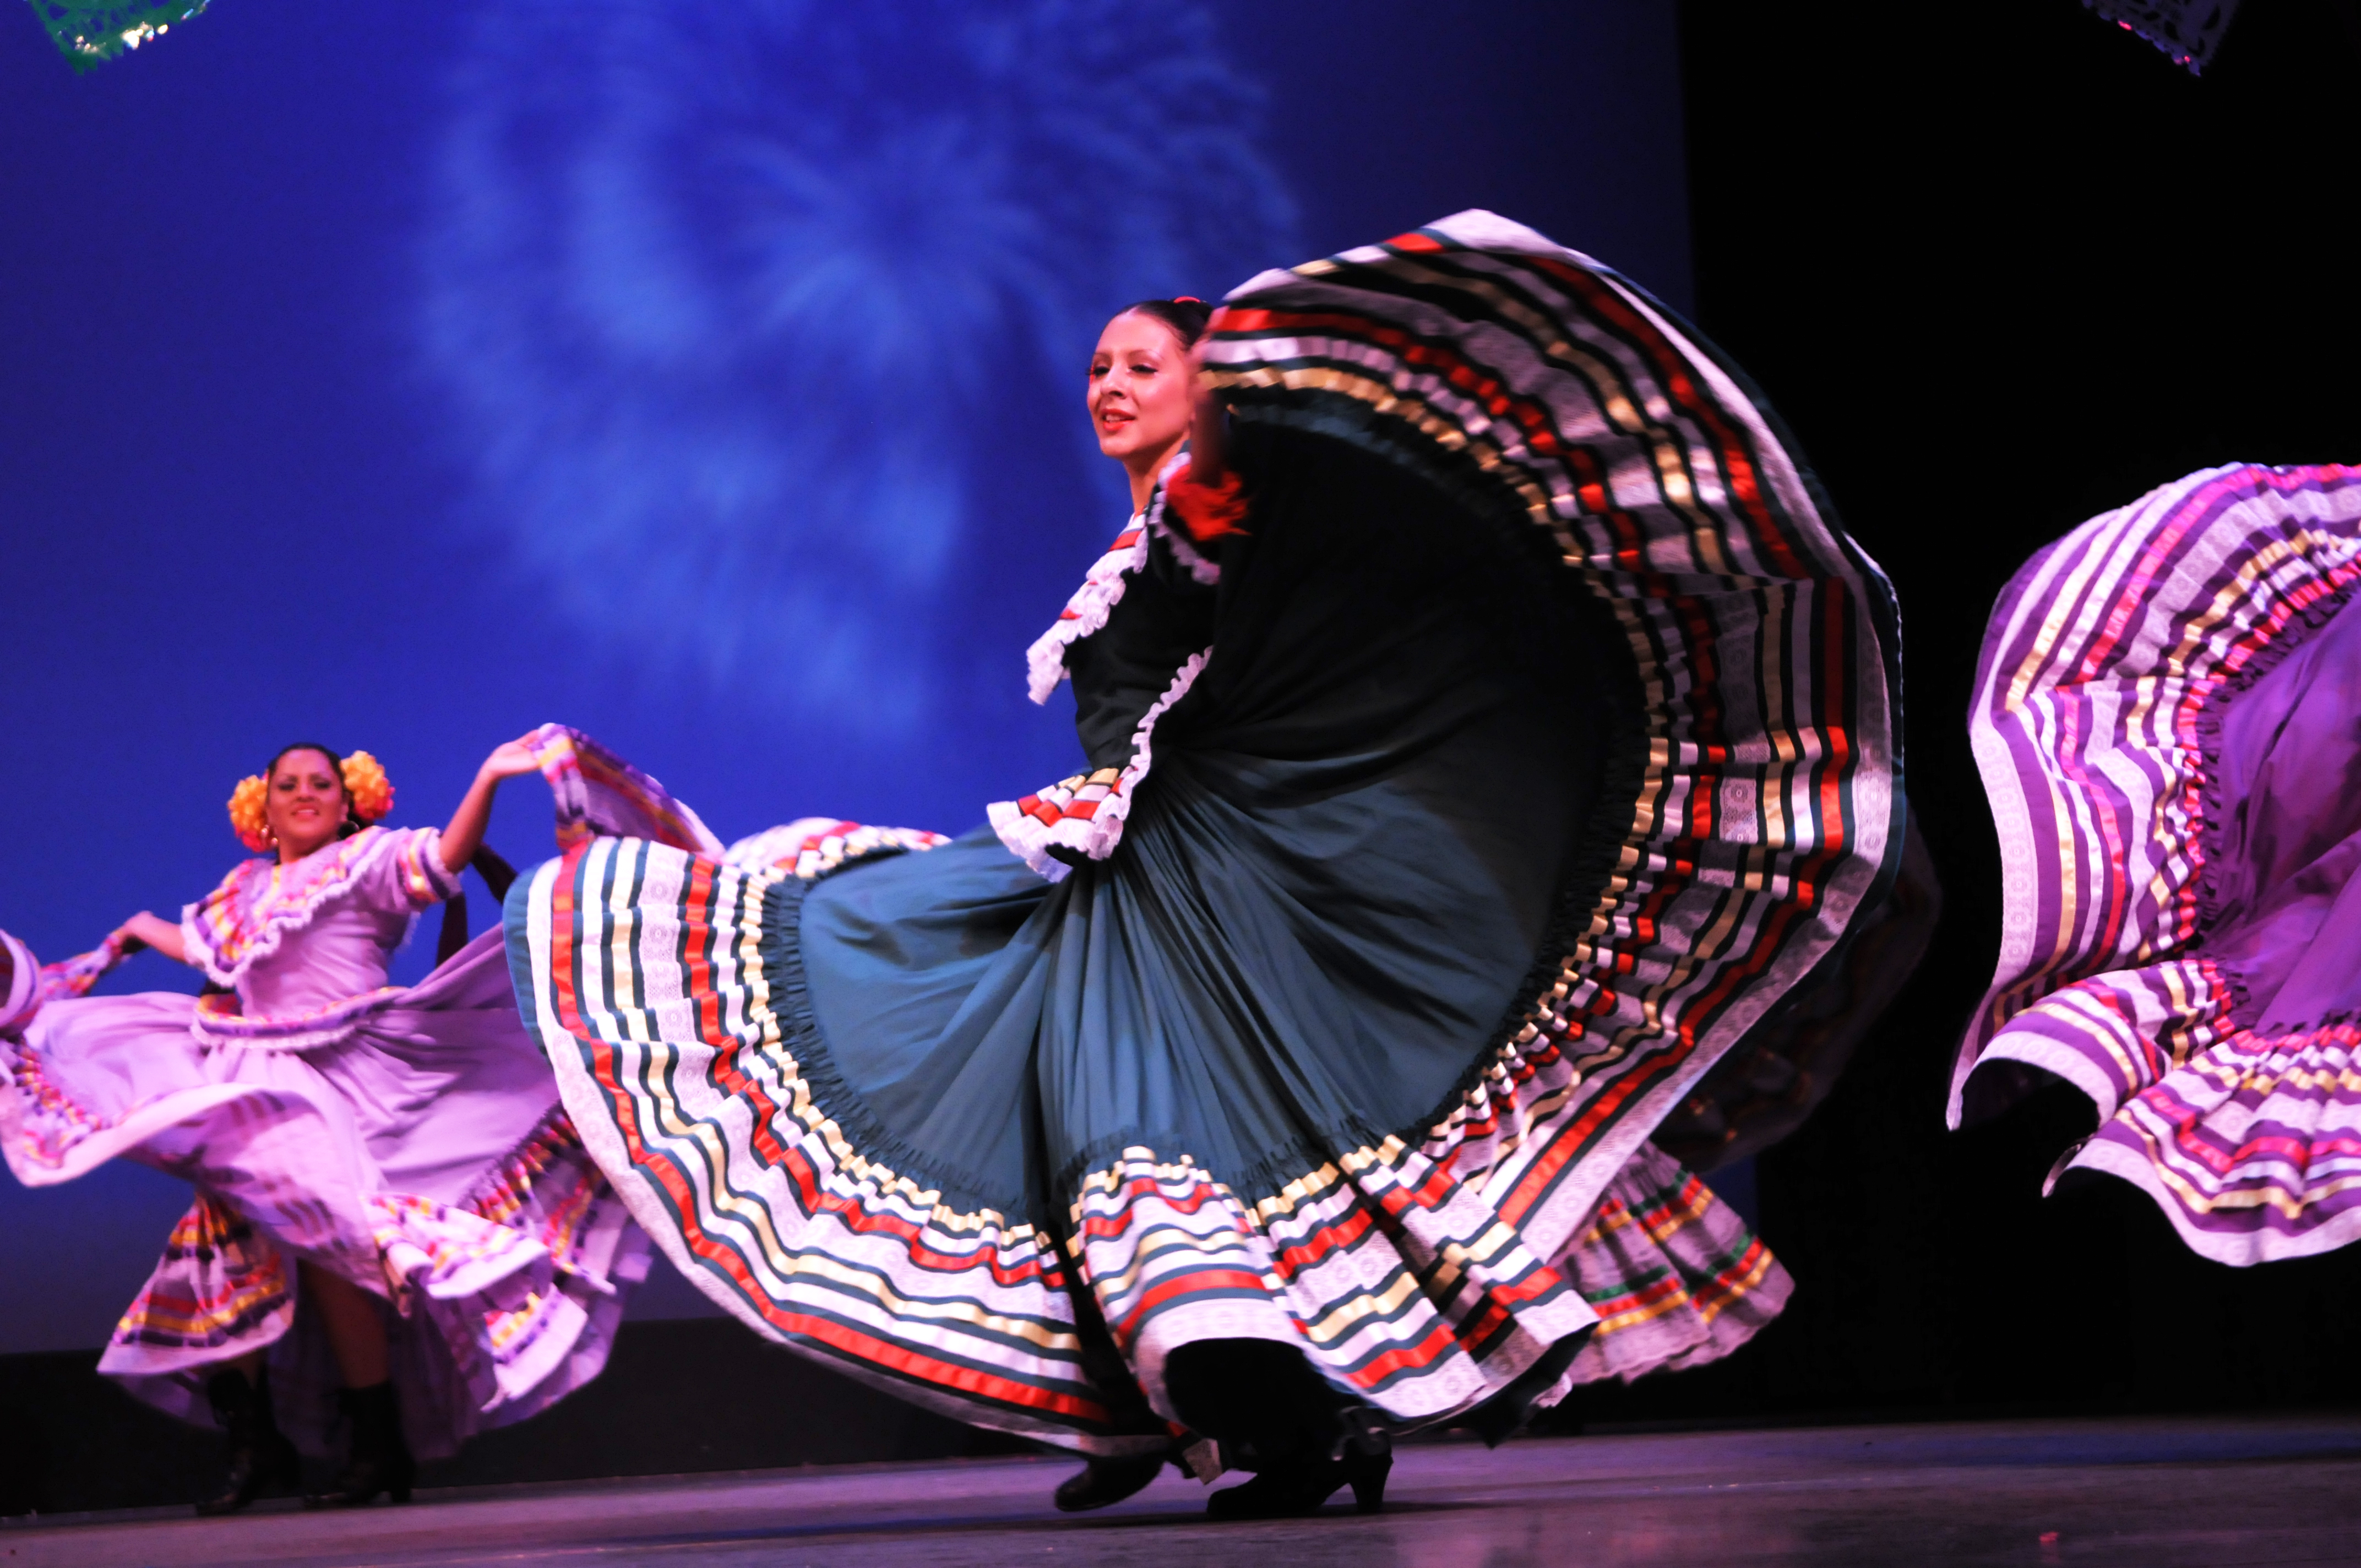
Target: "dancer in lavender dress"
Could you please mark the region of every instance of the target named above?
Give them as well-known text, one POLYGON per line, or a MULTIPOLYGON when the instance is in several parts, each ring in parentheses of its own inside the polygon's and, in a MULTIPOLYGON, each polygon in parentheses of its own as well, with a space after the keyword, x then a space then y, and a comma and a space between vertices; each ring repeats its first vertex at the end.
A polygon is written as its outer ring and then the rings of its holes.
POLYGON ((1971 728, 2001 842, 2007 900, 1998 973, 1957 1058, 1951 1121, 1989 1115, 2044 1079, 2063 1079, 2094 1102, 2099 1127, 2056 1167, 2118 1177, 2147 1191, 2195 1253, 2235 1266, 2320 1254, 2361 1237, 2361 467, 2236 466, 2197 473, 2084 524, 2035 556, 2004 592, 1986 633, 1971 728))
POLYGON ((474 1431, 530 1416, 594 1376, 603 1365, 626 1287, 645 1275, 648 1244, 583 1152, 536 1045, 522 1030, 498 931, 456 949, 415 988, 388 986, 388 960, 423 908, 458 894, 462 870, 478 858, 495 789, 536 762, 514 742, 493 751, 445 829, 375 828, 393 793, 371 758, 290 746, 232 799, 233 824, 262 857, 244 862, 174 925, 141 913, 93 953, 41 970, 21 944, 0 933, 0 1142, 12 1172, 29 1187, 64 1182, 121 1156, 190 1179, 198 1193, 99 1363, 140 1398, 187 1420, 206 1405, 230 1435, 229 1484, 198 1511, 226 1512, 296 1478, 296 1446, 325 1447, 332 1388, 350 1436, 346 1466, 321 1505, 407 1500, 416 1457, 445 1455, 474 1431), (81 995, 101 973, 144 945, 203 970, 207 994, 81 995))

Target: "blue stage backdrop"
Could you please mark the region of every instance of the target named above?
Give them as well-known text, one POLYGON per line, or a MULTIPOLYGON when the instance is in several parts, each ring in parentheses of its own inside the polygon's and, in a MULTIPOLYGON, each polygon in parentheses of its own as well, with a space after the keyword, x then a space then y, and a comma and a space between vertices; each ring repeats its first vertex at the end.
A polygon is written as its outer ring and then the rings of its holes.
MULTIPOLYGON (((814 812, 957 831, 1075 762, 1069 708, 1026 703, 1021 654, 1122 519, 1121 491, 1082 418, 1082 365, 1104 317, 1135 297, 1221 292, 1258 270, 1381 237, 1466 206, 1492 206, 1609 261, 1684 308, 1689 274, 1674 9, 1659 0, 1541 0, 1438 9, 1409 0, 1000 0, 996 4, 485 0, 471 6, 220 0, 204 16, 88 78, 71 75, 22 5, 0 13, 0 565, 5 588, 0 922, 52 959, 87 948, 137 909, 173 915, 240 858, 223 810, 234 783, 294 738, 376 752, 397 784, 396 823, 440 822, 490 746, 549 718, 581 725, 658 774, 727 838, 814 812)), ((0 1181, 0 1353, 101 1344, 187 1200, 177 1182, 124 1165, 53 1190, 0 1181)), ((508 786, 491 837, 520 865, 549 851, 547 794, 531 779, 508 786)), ((194 975, 148 954, 105 988, 194 990, 194 975)), ((639 1310, 692 1311, 699 1299, 667 1277, 639 1310)), ((431 931, 402 956, 398 980, 427 968, 431 931)))

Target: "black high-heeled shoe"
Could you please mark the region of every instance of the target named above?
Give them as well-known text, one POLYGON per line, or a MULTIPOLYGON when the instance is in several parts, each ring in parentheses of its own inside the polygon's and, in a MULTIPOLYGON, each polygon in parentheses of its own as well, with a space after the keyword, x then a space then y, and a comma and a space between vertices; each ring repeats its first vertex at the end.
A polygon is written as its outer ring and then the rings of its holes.
POLYGON ((1254 1519, 1301 1517, 1317 1512, 1336 1490, 1350 1486, 1359 1512, 1375 1513, 1382 1508, 1384 1491, 1391 1464, 1390 1443, 1381 1432, 1348 1443, 1340 1457, 1303 1460, 1267 1468, 1244 1484, 1212 1495, 1206 1507, 1209 1517, 1225 1519, 1254 1519))
POLYGON ((224 1490, 193 1505, 199 1517, 213 1517, 242 1510, 269 1489, 300 1490, 302 1481, 298 1453, 291 1443, 277 1428, 265 1369, 251 1382, 238 1370, 224 1369, 208 1379, 205 1390, 216 1421, 225 1429, 227 1441, 227 1475, 224 1490))
POLYGON ((1106 1507, 1131 1497, 1154 1481, 1167 1462, 1164 1454, 1089 1457, 1083 1469, 1068 1477, 1056 1490, 1052 1502, 1062 1512, 1081 1512, 1106 1507))
POLYGON ((351 1444, 346 1466, 331 1490, 305 1497, 306 1508, 348 1508, 367 1505, 382 1494, 398 1505, 410 1502, 416 1466, 402 1436, 391 1383, 388 1382, 361 1388, 340 1388, 336 1398, 351 1427, 351 1444))

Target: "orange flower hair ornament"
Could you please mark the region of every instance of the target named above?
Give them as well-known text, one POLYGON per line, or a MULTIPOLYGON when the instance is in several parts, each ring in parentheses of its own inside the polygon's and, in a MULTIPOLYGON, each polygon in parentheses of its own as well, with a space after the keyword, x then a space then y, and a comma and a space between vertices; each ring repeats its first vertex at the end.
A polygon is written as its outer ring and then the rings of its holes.
POLYGON ((374 824, 391 810, 395 791, 379 762, 367 751, 357 751, 343 759, 341 773, 355 817, 365 825, 374 824))
MULTIPOLYGON (((353 817, 365 825, 379 821, 390 812, 396 792, 379 762, 367 751, 357 751, 343 759, 340 771, 353 817)), ((273 841, 266 818, 268 783, 259 775, 249 775, 238 783, 227 805, 231 824, 242 844, 258 853, 267 850, 273 841)))
POLYGON ((267 784, 259 775, 248 775, 237 784, 227 805, 231 823, 241 843, 249 850, 258 853, 269 848, 270 839, 265 817, 267 784))

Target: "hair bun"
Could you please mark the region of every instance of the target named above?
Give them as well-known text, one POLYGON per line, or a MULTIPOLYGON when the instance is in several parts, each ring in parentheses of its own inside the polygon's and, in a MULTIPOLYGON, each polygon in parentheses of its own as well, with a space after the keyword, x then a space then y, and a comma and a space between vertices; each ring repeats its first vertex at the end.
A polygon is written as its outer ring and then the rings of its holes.
POLYGON ((1160 323, 1172 332, 1184 346, 1192 346, 1202 336, 1212 314, 1212 307, 1201 299, 1191 296, 1180 296, 1176 298, 1147 300, 1135 302, 1118 314, 1132 313, 1145 315, 1160 323))

